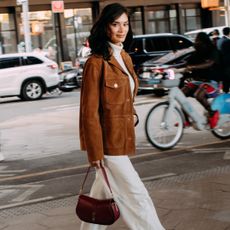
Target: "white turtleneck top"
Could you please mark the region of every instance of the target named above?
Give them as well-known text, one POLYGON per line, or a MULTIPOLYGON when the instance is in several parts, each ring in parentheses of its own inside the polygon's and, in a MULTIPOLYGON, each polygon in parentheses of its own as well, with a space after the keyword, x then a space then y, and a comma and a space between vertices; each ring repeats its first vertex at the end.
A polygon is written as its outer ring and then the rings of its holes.
POLYGON ((123 69, 127 74, 129 78, 131 92, 133 96, 133 94, 135 85, 134 81, 125 64, 122 58, 121 53, 122 48, 123 50, 123 45, 119 46, 114 44, 110 42, 109 43, 109 44, 111 47, 113 51, 113 55, 123 69))

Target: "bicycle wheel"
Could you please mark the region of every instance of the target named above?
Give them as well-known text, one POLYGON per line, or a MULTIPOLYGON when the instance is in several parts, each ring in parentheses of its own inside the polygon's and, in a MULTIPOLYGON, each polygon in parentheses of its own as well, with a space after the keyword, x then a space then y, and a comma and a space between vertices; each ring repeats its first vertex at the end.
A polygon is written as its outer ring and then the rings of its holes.
POLYGON ((226 139, 230 138, 230 122, 229 120, 227 121, 220 126, 219 126, 216 128, 212 130, 213 135, 217 137, 218 138, 222 139, 226 139))
POLYGON ((165 113, 169 106, 169 102, 161 102, 153 107, 149 112, 146 119, 145 126, 145 130, 148 141, 155 147, 162 150, 166 150, 171 148, 173 147, 178 143, 181 138, 183 134, 183 118, 179 109, 175 107, 169 117, 168 121, 165 121, 164 116, 165 118, 165 113))

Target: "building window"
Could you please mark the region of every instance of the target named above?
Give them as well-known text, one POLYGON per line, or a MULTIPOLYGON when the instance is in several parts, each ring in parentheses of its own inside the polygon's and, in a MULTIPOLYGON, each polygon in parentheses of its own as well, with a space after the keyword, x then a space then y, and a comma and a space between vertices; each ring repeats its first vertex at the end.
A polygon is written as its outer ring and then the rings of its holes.
POLYGON ((185 23, 184 24, 185 31, 190 31, 194 30, 199 29, 201 28, 200 11, 201 10, 197 8, 191 8, 189 9, 183 9, 182 14, 183 20, 181 21, 185 23))
POLYGON ((68 45, 69 54, 72 61, 74 61, 80 49, 85 42, 88 36, 89 36, 89 32, 91 28, 93 23, 92 20, 92 12, 91 8, 82 8, 80 9, 68 9, 64 11, 65 23, 66 33, 68 45))
MULTIPOLYGON (((36 51, 36 50, 45 52, 48 57, 54 60, 56 59, 56 55, 57 49, 55 34, 54 32, 52 12, 48 10, 49 11, 43 11, 29 12, 30 26, 31 35, 32 49, 36 51)), ((20 26, 20 33, 22 41, 24 38, 23 39, 24 34, 22 24, 20 26)))
POLYGON ((169 18, 169 12, 166 8, 158 9, 153 7, 149 7, 148 9, 147 7, 147 19, 146 32, 149 33, 161 33, 168 32, 170 31, 169 18))
POLYGON ((142 15, 141 8, 139 7, 136 7, 128 9, 130 10, 130 21, 132 28, 134 36, 135 35, 143 34, 142 21, 142 15))
POLYGON ((0 14, 0 54, 7 53, 12 53, 17 52, 16 37, 16 32, 14 20, 14 15, 12 14, 0 14))
POLYGON ((176 11, 175 9, 171 9, 169 12, 170 29, 170 32, 173 33, 177 33, 178 31, 177 20, 177 16, 176 11))

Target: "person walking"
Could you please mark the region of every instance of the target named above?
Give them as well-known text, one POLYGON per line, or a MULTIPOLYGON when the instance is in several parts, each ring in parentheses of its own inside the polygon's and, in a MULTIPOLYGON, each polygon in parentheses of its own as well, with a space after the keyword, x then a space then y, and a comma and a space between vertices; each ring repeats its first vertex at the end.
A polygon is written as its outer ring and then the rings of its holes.
POLYGON ((218 50, 221 50, 222 49, 222 45, 224 41, 229 39, 230 37, 230 27, 224 27, 222 31, 223 35, 219 40, 218 38, 217 45, 218 50))
POLYGON ((217 48, 217 43, 220 38, 220 34, 218 29, 214 29, 210 34, 209 36, 210 36, 213 43, 217 48))
MULTIPOLYGON (((114 3, 106 6, 102 11, 98 19, 91 29, 89 39, 89 43, 91 50, 91 54, 84 65, 83 80, 81 91, 80 114, 80 135, 81 149, 87 152, 88 160, 90 165, 96 167, 96 176, 90 192, 90 196, 100 199, 107 198, 106 187, 103 176, 100 169, 102 163, 105 166, 112 191, 119 208, 121 216, 130 230, 164 230, 148 192, 131 162, 128 156, 135 153, 135 137, 134 126, 139 122, 133 104, 134 98, 137 93, 138 84, 138 80, 134 70, 132 60, 122 47, 132 40, 132 32, 127 9, 119 3, 114 3)), ((105 230, 106 226, 82 222, 80 230, 105 230)))
POLYGON ((221 51, 220 49, 222 55, 223 67, 224 76, 223 81, 223 90, 225 93, 229 93, 230 89, 229 90, 230 86, 230 39, 225 39, 225 42, 224 40, 221 47, 221 51))

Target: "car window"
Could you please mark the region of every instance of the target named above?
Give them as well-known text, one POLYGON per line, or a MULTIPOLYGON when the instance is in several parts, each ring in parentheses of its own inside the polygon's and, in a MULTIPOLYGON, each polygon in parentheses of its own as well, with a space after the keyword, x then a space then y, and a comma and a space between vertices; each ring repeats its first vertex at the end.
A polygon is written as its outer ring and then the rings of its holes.
POLYGON ((22 64, 24 65, 28 65, 39 64, 43 63, 43 61, 37 58, 32 56, 27 56, 29 57, 22 57, 22 61, 23 59, 22 64))
POLYGON ((194 50, 195 49, 191 47, 189 48, 183 49, 175 51, 172 51, 168 53, 167 54, 157 58, 156 60, 155 58, 155 62, 161 64, 173 64, 175 62, 179 62, 181 60, 186 60, 191 54, 194 50))
POLYGON ((169 44, 169 39, 166 37, 156 37, 152 38, 150 37, 145 39, 145 48, 147 52, 160 51, 171 50, 170 43, 169 44))
POLYGON ((6 58, 0 58, 0 69, 9 68, 16 67, 20 66, 20 58, 18 57, 10 57, 6 58))
POLYGON ((172 37, 171 39, 171 43, 173 50, 177 50, 187 48, 191 46, 192 46, 192 42, 182 37, 172 37))
POLYGON ((174 64, 182 62, 186 62, 189 58, 191 56, 191 52, 190 54, 186 54, 180 57, 174 59, 174 60, 167 62, 167 64, 174 64))
POLYGON ((133 40, 129 48, 128 52, 132 53, 136 53, 143 52, 143 44, 142 39, 133 39, 133 40))

